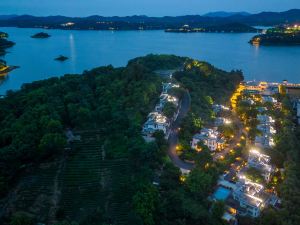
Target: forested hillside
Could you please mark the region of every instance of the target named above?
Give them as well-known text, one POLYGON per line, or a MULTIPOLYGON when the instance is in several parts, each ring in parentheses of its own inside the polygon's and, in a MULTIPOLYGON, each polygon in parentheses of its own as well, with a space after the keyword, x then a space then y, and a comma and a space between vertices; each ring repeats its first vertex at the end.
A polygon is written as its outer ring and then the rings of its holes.
MULTIPOLYGON (((207 99, 207 94, 215 97, 230 93, 235 85, 241 78, 239 73, 234 77, 235 72, 229 73, 215 69, 202 69, 195 74, 194 69, 186 66, 190 59, 173 56, 149 56, 131 60, 125 68, 102 67, 86 72, 82 75, 68 75, 24 85, 20 91, 8 92, 6 97, 0 100, 0 218, 1 224, 21 225, 30 225, 39 222, 47 224, 67 224, 72 221, 76 224, 143 224, 147 225, 160 224, 222 224, 221 218, 222 210, 218 205, 212 207, 206 198, 217 176, 213 167, 206 172, 202 167, 197 168, 186 183, 181 183, 179 170, 173 166, 166 156, 167 145, 161 133, 156 133, 156 142, 146 143, 141 135, 141 129, 148 113, 153 109, 159 98, 163 78, 156 74, 155 70, 179 69, 181 71, 176 76, 184 88, 193 89, 192 100, 207 108, 211 106, 207 99), (154 180, 159 180, 159 187, 152 184, 154 180)), ((203 63, 207 68, 211 68, 209 64, 203 63)))

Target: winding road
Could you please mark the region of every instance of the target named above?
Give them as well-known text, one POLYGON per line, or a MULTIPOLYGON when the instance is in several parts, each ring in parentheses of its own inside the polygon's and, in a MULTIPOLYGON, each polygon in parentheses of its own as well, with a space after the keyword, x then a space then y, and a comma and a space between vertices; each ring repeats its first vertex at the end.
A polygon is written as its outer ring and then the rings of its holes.
POLYGON ((189 111, 191 103, 191 98, 189 93, 186 89, 186 91, 181 102, 181 104, 179 114, 176 120, 173 124, 171 128, 170 134, 168 139, 169 147, 168 154, 174 165, 182 169, 186 170, 190 170, 194 168, 194 164, 190 163, 188 163, 180 159, 176 152, 176 147, 178 143, 178 129, 183 119, 189 111))
MULTIPOLYGON (((176 120, 172 125, 168 140, 169 145, 168 154, 174 165, 181 169, 186 170, 190 170, 194 168, 196 166, 192 163, 189 163, 184 161, 180 159, 176 152, 176 147, 178 143, 178 129, 183 119, 187 114, 190 108, 191 102, 191 98, 189 93, 187 89, 186 91, 181 102, 181 104, 179 114, 176 120)), ((216 161, 217 160, 221 157, 225 157, 230 151, 230 150, 234 148, 240 140, 243 132, 242 128, 243 128, 242 124, 241 123, 238 119, 239 118, 235 117, 236 123, 238 124, 239 130, 236 135, 231 144, 227 147, 221 152, 214 155, 213 159, 216 161)))

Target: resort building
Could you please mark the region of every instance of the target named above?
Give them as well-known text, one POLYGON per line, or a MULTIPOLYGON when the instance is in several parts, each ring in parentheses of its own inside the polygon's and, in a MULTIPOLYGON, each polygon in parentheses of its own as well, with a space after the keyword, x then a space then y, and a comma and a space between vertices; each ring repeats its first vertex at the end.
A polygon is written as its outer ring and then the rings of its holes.
POLYGON ((259 114, 257 117, 258 120, 260 124, 274 124, 275 122, 275 120, 271 117, 267 115, 263 115, 259 114))
POLYGON ((271 174, 273 170, 273 169, 270 163, 271 159, 271 157, 267 155, 263 154, 256 150, 250 150, 248 160, 248 167, 250 167, 258 169, 262 174, 267 182, 269 182, 271 174))
POLYGON ((256 136, 255 141, 255 146, 259 148, 271 148, 275 146, 275 143, 273 137, 268 135, 264 135, 260 136, 256 136))
POLYGON ((264 192, 264 187, 260 184, 252 182, 248 180, 244 177, 241 177, 241 178, 237 184, 237 186, 235 190, 234 190, 232 194, 234 200, 238 201, 240 206, 243 210, 240 210, 239 214, 246 215, 253 217, 257 217, 259 216, 262 209, 267 205, 268 205, 269 196, 268 194, 264 192))
POLYGON ((219 113, 223 111, 229 111, 230 110, 229 107, 223 106, 224 105, 214 104, 212 107, 214 112, 217 113, 219 113))
POLYGON ((153 112, 149 114, 147 122, 144 124, 143 129, 143 134, 147 135, 151 135, 157 131, 163 131, 165 135, 168 135, 169 132, 170 122, 169 122, 167 117, 158 112, 153 112))
POLYGON ((261 132, 262 132, 263 135, 271 136, 277 133, 276 132, 276 131, 274 127, 268 124, 261 124, 257 126, 257 129, 261 132))
POLYGON ((177 120, 176 119, 179 113, 179 109, 176 113, 175 112, 172 118, 168 118, 162 113, 166 103, 169 102, 173 103, 174 105, 178 110, 179 107, 179 100, 175 97, 169 94, 168 93, 169 90, 173 88, 177 88, 180 86, 179 85, 171 83, 164 83, 162 84, 163 90, 160 96, 159 102, 155 107, 154 111, 149 114, 146 122, 143 127, 142 131, 143 135, 145 135, 144 139, 147 141, 152 139, 149 139, 152 135, 154 133, 157 131, 163 131, 165 135, 166 138, 168 138, 170 129, 171 122, 175 120, 177 120))
POLYGON ((267 108, 265 107, 257 107, 258 112, 261 113, 261 114, 266 112, 267 110, 267 108))
POLYGON ((221 117, 217 117, 215 120, 215 126, 219 126, 231 124, 231 120, 230 120, 226 118, 221 117))
POLYGON ((256 102, 252 99, 250 98, 248 98, 241 101, 245 102, 249 104, 252 105, 256 102))
POLYGON ((215 131, 217 130, 209 129, 202 129, 200 133, 195 135, 194 136, 191 143, 191 147, 194 149, 199 150, 198 145, 199 142, 203 142, 211 151, 221 150, 224 146, 224 141, 223 139, 219 137, 219 132, 215 131))
POLYGON ((175 97, 169 94, 161 94, 160 99, 160 103, 164 105, 166 102, 170 102, 173 103, 177 108, 178 104, 178 99, 175 97))
POLYGON ((163 94, 167 94, 170 89, 174 88, 178 88, 181 87, 177 84, 169 83, 164 83, 162 84, 163 88, 162 94, 163 92, 163 94))
POLYGON ((262 96, 262 102, 265 103, 277 103, 277 100, 274 98, 270 96, 262 96))

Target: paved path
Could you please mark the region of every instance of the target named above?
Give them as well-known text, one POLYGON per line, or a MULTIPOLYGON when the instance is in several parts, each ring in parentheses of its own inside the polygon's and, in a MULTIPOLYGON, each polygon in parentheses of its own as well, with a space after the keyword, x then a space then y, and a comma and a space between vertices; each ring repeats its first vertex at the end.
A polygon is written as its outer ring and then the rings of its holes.
POLYGON ((237 146, 238 143, 240 142, 242 134, 243 134, 243 125, 237 116, 237 115, 234 114, 234 118, 235 118, 233 122, 238 125, 238 132, 236 133, 234 138, 229 146, 228 146, 223 150, 219 153, 215 154, 213 158, 215 162, 218 159, 223 156, 224 158, 230 151, 230 150, 237 146))
POLYGON ((194 164, 190 163, 188 163, 180 159, 176 152, 176 146, 178 143, 178 128, 179 128, 183 118, 185 117, 188 112, 190 108, 191 100, 191 98, 188 91, 187 90, 183 97, 179 114, 177 120, 173 123, 168 140, 169 146, 168 154, 174 165, 180 168, 181 169, 190 170, 194 168, 194 164))

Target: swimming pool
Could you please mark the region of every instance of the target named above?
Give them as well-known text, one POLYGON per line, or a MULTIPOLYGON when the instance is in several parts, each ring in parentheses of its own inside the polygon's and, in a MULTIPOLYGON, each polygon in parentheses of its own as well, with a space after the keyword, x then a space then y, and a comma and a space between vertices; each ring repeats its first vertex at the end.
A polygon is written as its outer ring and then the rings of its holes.
POLYGON ((219 187, 216 191, 213 196, 214 196, 214 199, 219 200, 225 201, 228 197, 229 196, 231 191, 230 190, 223 187, 219 187))

